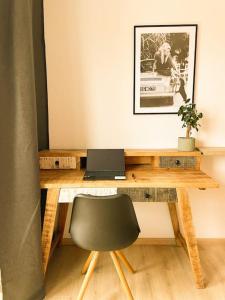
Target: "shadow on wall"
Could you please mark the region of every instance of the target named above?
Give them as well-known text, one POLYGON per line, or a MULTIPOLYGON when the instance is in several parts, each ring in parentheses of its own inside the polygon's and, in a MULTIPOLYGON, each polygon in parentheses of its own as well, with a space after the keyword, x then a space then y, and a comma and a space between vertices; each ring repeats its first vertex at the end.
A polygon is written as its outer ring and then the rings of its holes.
POLYGON ((201 170, 216 180, 220 184, 220 188, 215 190, 214 188, 214 192, 216 192, 224 187, 225 187, 225 179, 224 175, 225 165, 225 160, 224 156, 209 156, 207 157, 203 157, 201 165, 201 170))
POLYGON ((225 201, 224 203, 225 195, 225 179, 224 177, 225 161, 224 157, 218 157, 209 156, 203 158, 202 163, 201 169, 207 174, 208 174, 217 181, 221 186, 217 189, 209 189, 201 191, 199 190, 190 190, 190 197, 192 201, 192 207, 193 217, 196 227, 197 236, 205 238, 223 238, 225 235, 224 221, 225 201))
POLYGON ((190 195, 192 208, 193 218, 196 229, 196 233, 198 238, 224 238, 225 234, 224 221, 225 201, 224 203, 225 195, 225 187, 224 185, 217 189, 208 189, 204 191, 194 190, 190 190, 190 195))

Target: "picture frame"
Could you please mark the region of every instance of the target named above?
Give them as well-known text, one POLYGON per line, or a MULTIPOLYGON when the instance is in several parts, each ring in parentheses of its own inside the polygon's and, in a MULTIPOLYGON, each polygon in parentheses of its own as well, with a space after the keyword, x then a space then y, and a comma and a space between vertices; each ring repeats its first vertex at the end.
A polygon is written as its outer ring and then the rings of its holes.
POLYGON ((183 104, 185 99, 191 99, 193 104, 194 101, 195 68, 196 60, 197 34, 198 24, 181 24, 179 25, 140 25, 134 26, 134 79, 133 114, 177 114, 179 107, 183 104))

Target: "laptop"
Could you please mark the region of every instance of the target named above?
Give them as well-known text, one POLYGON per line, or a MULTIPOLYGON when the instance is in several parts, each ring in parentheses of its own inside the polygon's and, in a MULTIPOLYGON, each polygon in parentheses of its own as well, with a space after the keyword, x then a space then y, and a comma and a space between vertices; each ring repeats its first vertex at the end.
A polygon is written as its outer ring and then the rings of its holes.
POLYGON ((125 172, 125 166, 124 149, 87 149, 87 163, 86 170, 83 180, 115 180, 126 179, 125 172))

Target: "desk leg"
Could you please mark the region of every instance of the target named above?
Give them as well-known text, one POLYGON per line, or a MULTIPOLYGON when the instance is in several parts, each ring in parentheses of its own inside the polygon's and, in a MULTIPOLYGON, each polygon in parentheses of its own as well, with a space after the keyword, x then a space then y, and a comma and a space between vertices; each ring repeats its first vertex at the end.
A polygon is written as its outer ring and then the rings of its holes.
POLYGON ((58 227, 59 237, 58 244, 56 245, 60 246, 61 245, 64 233, 65 226, 66 220, 68 209, 69 203, 59 203, 59 214, 58 227))
POLYGON ((168 202, 168 206, 171 220, 173 228, 176 244, 177 246, 181 246, 181 243, 179 237, 180 231, 178 218, 177 214, 176 203, 172 202, 168 202))
POLYGON ((42 232, 42 248, 43 264, 44 274, 46 271, 50 253, 53 234, 57 208, 59 195, 59 189, 48 189, 47 194, 46 205, 45 210, 43 227, 42 232))
POLYGON ((181 219, 183 226, 184 234, 186 242, 188 252, 191 264, 192 269, 194 276, 197 289, 198 288, 204 288, 204 283, 201 265, 199 255, 196 237, 195 236, 195 232, 192 221, 192 217, 191 208, 188 197, 187 191, 183 188, 177 188, 178 205, 179 205, 181 215, 181 219))

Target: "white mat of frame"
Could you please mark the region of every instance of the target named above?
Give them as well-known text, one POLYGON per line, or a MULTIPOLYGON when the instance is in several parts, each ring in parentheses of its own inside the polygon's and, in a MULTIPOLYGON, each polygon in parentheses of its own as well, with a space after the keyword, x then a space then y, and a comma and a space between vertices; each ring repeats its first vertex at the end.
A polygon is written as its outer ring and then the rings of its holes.
POLYGON ((106 196, 113 195, 117 194, 117 188, 64 188, 60 190, 59 202, 61 203, 70 202, 72 203, 75 197, 79 194, 87 194, 97 196, 106 196))

